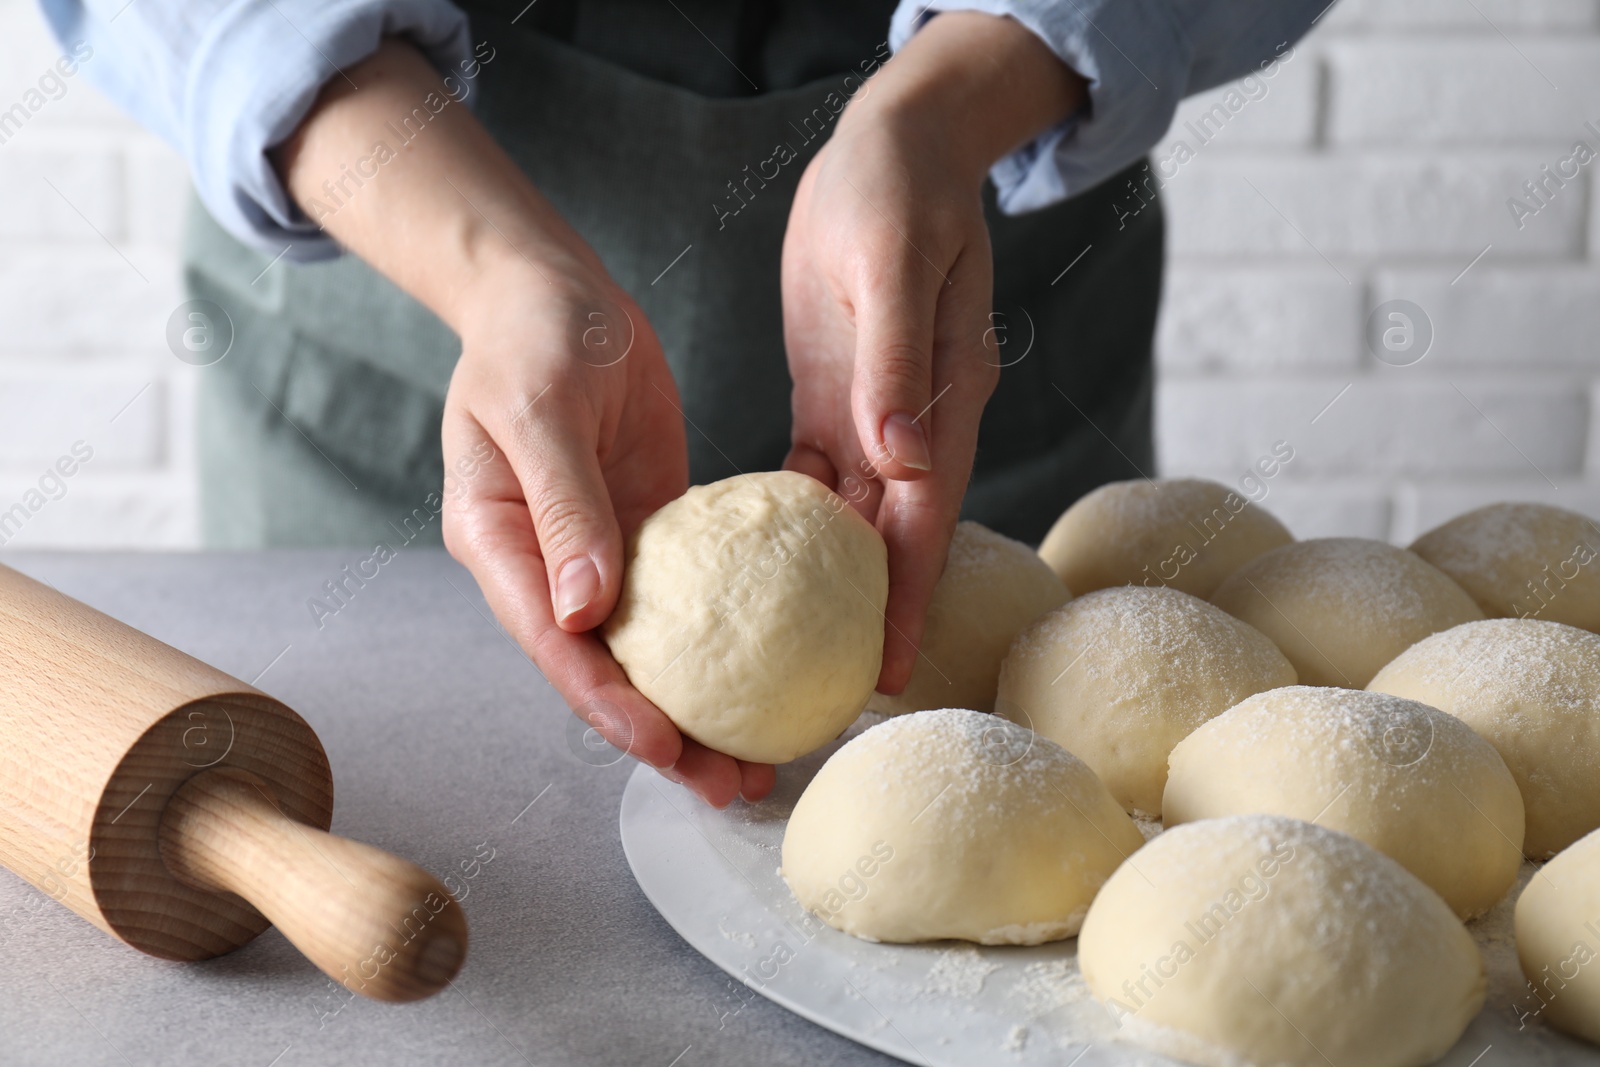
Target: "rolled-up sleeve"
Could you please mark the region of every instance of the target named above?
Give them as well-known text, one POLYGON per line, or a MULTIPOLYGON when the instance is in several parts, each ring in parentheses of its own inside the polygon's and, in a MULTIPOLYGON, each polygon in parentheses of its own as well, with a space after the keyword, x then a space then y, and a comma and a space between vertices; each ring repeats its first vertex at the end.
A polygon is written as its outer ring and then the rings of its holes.
POLYGON ((140 122, 175 146, 187 161, 200 199, 224 227, 249 244, 303 260, 331 257, 340 250, 292 201, 268 158, 268 150, 285 141, 308 115, 322 86, 377 50, 384 36, 407 36, 442 71, 453 71, 472 57, 466 16, 448 0, 189 0, 154 3, 123 0, 40 0, 46 17, 63 47, 75 48, 85 74, 140 122))
POLYGON ((1011 18, 1035 34, 1088 83, 1089 100, 1079 111, 996 163, 991 171, 1002 210, 1011 215, 1040 208, 1093 187, 1149 151, 1168 130, 1180 99, 1246 74, 1301 37, 1329 5, 1325 0, 901 0, 891 21, 890 44, 897 51, 928 20, 941 11, 972 10, 1011 18))

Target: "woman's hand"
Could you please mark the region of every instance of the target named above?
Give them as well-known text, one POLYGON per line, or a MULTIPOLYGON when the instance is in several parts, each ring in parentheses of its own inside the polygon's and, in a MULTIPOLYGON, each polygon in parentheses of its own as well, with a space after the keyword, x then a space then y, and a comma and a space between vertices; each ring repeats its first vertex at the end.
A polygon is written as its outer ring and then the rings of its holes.
POLYGON ((803 174, 790 216, 782 267, 785 335, 793 388, 793 444, 784 466, 812 475, 840 492, 875 524, 887 543, 890 580, 880 689, 896 693, 908 680, 928 600, 938 579, 972 466, 980 415, 998 380, 997 362, 982 349, 992 294, 992 263, 977 179, 955 167, 928 131, 885 123, 844 122, 803 174))
POLYGON ((633 687, 593 629, 611 614, 621 587, 624 536, 688 486, 686 445, 677 392, 658 341, 635 303, 607 278, 571 264, 542 278, 524 266, 476 287, 461 317, 463 348, 446 400, 443 435, 446 468, 473 470, 445 500, 444 532, 447 549, 470 569, 496 614, 580 717, 607 740, 721 807, 738 795, 757 800, 773 786, 772 767, 742 763, 682 736, 670 720, 633 687))
MULTIPOLYGON (((684 737, 661 711, 635 690, 593 629, 611 613, 621 588, 624 538, 649 514, 687 489, 687 452, 677 392, 658 341, 638 307, 610 278, 597 257, 462 107, 440 110, 423 136, 406 146, 323 224, 331 234, 441 316, 462 338, 462 351, 446 396, 443 431, 445 469, 456 475, 445 495, 443 524, 446 547, 470 569, 496 615, 573 709, 606 739, 721 807, 740 795, 757 800, 773 788, 773 767, 736 761, 684 737)), ((300 204, 312 203, 325 179, 387 135, 384 123, 431 95, 445 95, 439 77, 413 47, 394 40, 348 72, 360 91, 335 78, 278 159, 287 183, 300 204)))
POLYGON ((890 588, 879 690, 897 693, 910 677, 926 607, 940 574, 971 470, 981 412, 998 380, 998 357, 986 344, 992 300, 992 259, 980 196, 984 175, 995 160, 1079 107, 1085 84, 1028 30, 1007 18, 964 12, 938 15, 858 93, 802 177, 790 215, 782 262, 785 337, 793 384, 793 444, 784 466, 812 475, 835 488, 876 524, 889 549, 890 588))

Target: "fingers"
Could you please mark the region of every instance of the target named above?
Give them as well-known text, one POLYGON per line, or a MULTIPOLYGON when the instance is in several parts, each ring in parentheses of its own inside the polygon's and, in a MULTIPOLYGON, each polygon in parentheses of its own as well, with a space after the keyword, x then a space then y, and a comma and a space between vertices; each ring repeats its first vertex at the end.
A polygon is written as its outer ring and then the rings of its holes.
POLYGON ((887 694, 896 694, 905 687, 918 658, 926 610, 945 563, 949 541, 956 521, 956 512, 939 500, 930 483, 893 483, 886 490, 879 512, 878 527, 884 538, 888 554, 889 584, 886 608, 883 657, 876 689, 887 694))
POLYGON ((756 802, 766 797, 775 786, 776 768, 771 765, 739 761, 741 776, 740 796, 747 802, 756 802))
POLYGON ((740 795, 742 780, 741 765, 734 758, 710 749, 688 738, 684 738, 682 753, 672 768, 661 771, 664 777, 688 786, 708 803, 717 808, 724 808, 740 795))
POLYGON ((998 370, 987 358, 983 344, 991 301, 992 275, 987 244, 977 239, 951 268, 952 284, 943 290, 933 324, 933 379, 938 389, 921 421, 929 427, 932 444, 933 469, 929 477, 916 481, 887 481, 876 524, 888 547, 889 581, 884 654, 879 681, 880 691, 893 694, 903 689, 917 661, 925 613, 943 569, 948 548, 970 476, 982 412, 998 380, 998 370))
POLYGON ((782 464, 783 469, 805 474, 832 489, 838 489, 838 475, 834 464, 822 450, 806 444, 794 443, 782 464))
POLYGON ((509 622, 515 636, 580 719, 618 749, 660 770, 667 778, 684 784, 713 806, 724 807, 738 795, 757 800, 772 788, 771 767, 764 779, 759 765, 741 766, 738 761, 683 737, 667 716, 635 690, 599 638, 593 633, 570 634, 555 626, 549 614, 542 562, 535 556, 526 511, 519 501, 476 505, 475 518, 463 521, 478 528, 472 535, 452 539, 452 550, 473 572, 497 617, 509 622), (519 538, 494 532, 498 526, 520 522, 527 533, 521 552, 516 548, 519 538), (481 546, 493 543, 497 548, 487 557, 481 546), (542 602, 546 610, 525 610, 542 602))
POLYGON ((459 407, 447 405, 443 431, 445 461, 461 455, 490 455, 445 501, 443 525, 447 549, 471 571, 495 615, 568 703, 611 743, 655 767, 671 767, 681 756, 682 739, 673 723, 629 684, 625 675, 598 637, 589 633, 569 634, 555 624, 545 563, 518 480, 502 449, 492 444, 484 430, 459 407))
POLYGON ((855 373, 851 391, 851 410, 860 444, 882 477, 893 480, 917 480, 933 469, 935 452, 925 414, 932 399, 934 320, 946 278, 908 247, 902 247, 889 265, 864 283, 856 299, 855 373))
POLYGON ((664 777, 689 787, 706 802, 719 809, 727 807, 736 797, 754 803, 766 797, 775 786, 776 768, 771 765, 740 761, 686 738, 682 755, 673 767, 661 772, 664 777))
POLYGON ((544 563, 553 618, 562 629, 574 633, 592 629, 609 615, 620 591, 623 553, 622 536, 597 455, 596 432, 582 411, 553 403, 536 418, 525 416, 514 419, 503 435, 512 438, 511 467, 516 473, 544 563))
POLYGON ((570 633, 555 625, 546 568, 522 492, 522 485, 501 450, 492 446, 482 428, 461 411, 447 410, 444 432, 446 458, 466 454, 494 456, 476 466, 472 478, 446 499, 444 526, 447 549, 470 570, 496 615, 578 716, 616 748, 652 766, 717 807, 726 807, 737 795, 757 800, 773 788, 773 768, 740 762, 684 737, 669 718, 634 688, 601 640, 593 632, 570 633))

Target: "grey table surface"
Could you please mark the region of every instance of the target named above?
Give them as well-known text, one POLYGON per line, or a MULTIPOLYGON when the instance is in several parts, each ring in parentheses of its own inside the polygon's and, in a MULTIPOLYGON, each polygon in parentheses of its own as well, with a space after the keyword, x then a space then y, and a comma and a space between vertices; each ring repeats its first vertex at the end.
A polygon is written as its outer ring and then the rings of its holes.
POLYGON ((333 551, 212 554, 3 553, 0 560, 271 693, 299 711, 319 734, 333 766, 336 801, 333 831, 404 855, 458 886, 471 927, 471 953, 453 988, 419 1004, 394 1006, 351 997, 327 980, 273 929, 232 955, 181 965, 144 956, 101 932, 0 868, 0 1065, 222 1065, 282 1067, 310 1064, 603 1064, 615 1067, 896 1063, 755 997, 688 947, 654 911, 631 877, 618 837, 618 804, 632 761, 596 768, 573 752, 570 712, 532 664, 495 625, 470 576, 441 551, 407 548, 320 626, 307 602, 366 553, 333 551))

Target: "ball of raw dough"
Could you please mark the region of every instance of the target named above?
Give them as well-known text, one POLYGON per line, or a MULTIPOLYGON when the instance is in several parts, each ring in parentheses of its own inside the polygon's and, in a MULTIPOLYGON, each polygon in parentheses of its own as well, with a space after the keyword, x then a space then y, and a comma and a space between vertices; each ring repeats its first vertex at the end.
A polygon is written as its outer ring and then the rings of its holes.
POLYGON ((1514 916, 1515 941, 1524 977, 1531 986, 1511 1005, 1521 1027, 1537 1019, 1600 1045, 1600 901, 1600 832, 1592 832, 1559 854, 1534 876, 1517 901, 1514 916))
POLYGON ((1460 626, 1431 637, 1406 650, 1372 679, 1369 689, 1419 700, 1459 717, 1497 749, 1520 787, 1526 811, 1525 853, 1533 859, 1545 858, 1600 826, 1600 636, 1562 624, 1535 620, 1497 619, 1460 626))
POLYGON ((692 739, 740 759, 769 763, 786 762, 833 739, 859 715, 874 687, 881 664, 883 616, 888 584, 885 546, 878 532, 842 499, 813 478, 793 472, 770 472, 738 476, 690 490, 646 519, 629 541, 620 600, 603 629, 604 640, 632 683, 692 739))
POLYGON ((1251 694, 1297 682, 1294 668, 1266 636, 1206 602, 1173 589, 1125 586, 1094 592, 1047 613, 1019 634, 1000 671, 998 712, 1049 737, 1086 762, 1128 811, 1159 815, 1171 748, 1197 727, 1251 694))
POLYGON ((1485 965, 1470 935, 1439 897, 1387 857, 1347 835, 1279 816, 1246 815, 1193 823, 1162 833, 1112 876, 1092 905, 1078 940, 1079 962, 1087 985, 1120 1027, 1120 1035, 1182 1060, 1211 1067, 1239 1065, 1409 1067, 1434 1062, 1454 1044, 1484 1002, 1485 965))
POLYGON ((1304 685, 1362 687, 1390 660, 1422 637, 1484 616, 1468 594, 1441 572, 1408 551, 1378 541, 1355 538, 1330 538, 1293 543, 1266 553, 1236 571, 1213 594, 1210 601, 1265 633, 1289 658, 1304 685))
POLYGON ((1038 552, 1076 595, 1123 584, 1169 587, 1207 598, 1232 571, 1265 552, 1294 540, 1288 530, 1268 512, 1222 484, 1198 479, 1137 480, 1105 484, 1076 501, 1053 525, 1038 552))
POLYGON ((1524 811, 1517 784, 1496 750, 1462 721, 1425 704, 1381 694, 1341 689, 1295 686, 1254 695, 1200 727, 1173 749, 1163 808, 1165 826, 1230 815, 1268 813, 1306 820, 1354 836, 1394 859, 1438 893, 1462 919, 1479 916, 1504 897, 1521 867, 1524 811))
POLYGON ((787 825, 782 848, 782 874, 801 905, 838 929, 870 941, 913 942, 954 938, 988 944, 1035 944, 1076 935, 1091 898, 1114 869, 1143 844, 1143 836, 1085 764, 1052 742, 995 716, 963 709, 939 709, 887 719, 848 742, 825 763, 799 799, 787 825))
POLYGON ((1552 506, 1529 503, 1498 503, 1463 514, 1426 533, 1410 549, 1461 584, 1489 617, 1528 617, 1578 626, 1591 631, 1600 630, 1600 529, 1587 516, 1552 506))
POLYGON ((992 712, 1001 663, 1015 634, 1035 618, 1067 601, 1072 594, 1031 548, 968 520, 956 525, 946 565, 929 605, 919 655, 906 688, 899 695, 874 694, 868 708, 888 714, 943 708, 964 708, 992 712))

